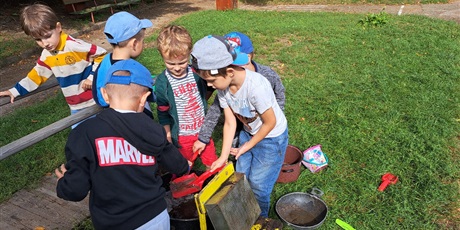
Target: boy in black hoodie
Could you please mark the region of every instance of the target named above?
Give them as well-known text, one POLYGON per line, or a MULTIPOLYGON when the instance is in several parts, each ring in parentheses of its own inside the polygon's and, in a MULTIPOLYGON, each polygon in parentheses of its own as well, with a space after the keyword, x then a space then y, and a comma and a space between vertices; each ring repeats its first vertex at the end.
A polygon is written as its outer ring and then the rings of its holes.
POLYGON ((90 211, 93 224, 96 229, 170 229, 166 202, 164 198, 165 193, 160 176, 155 173, 159 170, 159 166, 179 176, 188 172, 189 168, 187 161, 173 145, 167 140, 165 131, 161 125, 152 121, 152 119, 142 112, 146 101, 152 92, 152 80, 150 72, 143 66, 134 60, 130 59, 117 62, 111 66, 107 74, 105 87, 101 91, 105 101, 109 104, 110 108, 103 111, 95 117, 87 120, 71 131, 65 149, 67 163, 54 171, 58 177, 57 188, 57 196, 65 200, 74 201, 82 201, 90 191, 90 211))

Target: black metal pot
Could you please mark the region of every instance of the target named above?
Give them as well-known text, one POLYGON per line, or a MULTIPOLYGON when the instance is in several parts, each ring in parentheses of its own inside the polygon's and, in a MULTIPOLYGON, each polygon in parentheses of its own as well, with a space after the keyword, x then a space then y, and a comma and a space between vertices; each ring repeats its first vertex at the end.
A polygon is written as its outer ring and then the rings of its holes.
POLYGON ((276 212, 280 218, 288 225, 295 229, 307 230, 311 230, 319 228, 322 225, 326 218, 328 210, 328 208, 324 201, 319 198, 324 194, 321 190, 316 188, 312 188, 311 194, 300 192, 296 192, 287 194, 281 197, 276 203, 275 208, 276 212))
MULTIPOLYGON (((171 230, 200 230, 200 224, 197 210, 194 198, 194 194, 192 194, 176 199, 173 198, 171 192, 169 188, 169 184, 171 179, 171 175, 166 174, 162 176, 163 182, 163 186, 167 191, 165 195, 165 199, 168 205, 168 210, 170 217, 170 226, 171 230)), ((206 215, 207 229, 214 230, 214 229, 210 220, 206 215)), ((194 171, 196 170, 192 171, 198 175, 200 175, 205 171, 194 171)), ((206 180, 203 184, 207 184, 212 177, 206 180)))

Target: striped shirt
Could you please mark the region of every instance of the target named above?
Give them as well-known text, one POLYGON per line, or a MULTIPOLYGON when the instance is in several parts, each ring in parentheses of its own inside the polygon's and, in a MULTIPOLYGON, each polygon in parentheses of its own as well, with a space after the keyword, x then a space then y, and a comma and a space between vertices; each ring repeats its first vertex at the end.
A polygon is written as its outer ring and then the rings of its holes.
POLYGON ((14 87, 9 90, 14 96, 24 95, 35 90, 46 81, 54 74, 59 84, 67 102, 71 110, 77 110, 85 108, 95 104, 93 99, 91 90, 84 90, 82 87, 82 82, 87 79, 92 80, 93 74, 97 67, 104 57, 106 50, 97 46, 72 37, 62 32, 60 38, 59 44, 54 51, 43 50, 40 57, 37 61, 35 67, 29 72, 27 76, 17 83, 14 87))
POLYGON ((204 106, 198 89, 197 84, 193 75, 193 71, 189 67, 187 76, 180 78, 176 78, 170 75, 168 71, 165 71, 165 75, 166 75, 174 93, 174 98, 176 105, 178 118, 179 128, 179 135, 182 136, 193 135, 198 133, 203 123, 205 113, 204 110, 204 106))

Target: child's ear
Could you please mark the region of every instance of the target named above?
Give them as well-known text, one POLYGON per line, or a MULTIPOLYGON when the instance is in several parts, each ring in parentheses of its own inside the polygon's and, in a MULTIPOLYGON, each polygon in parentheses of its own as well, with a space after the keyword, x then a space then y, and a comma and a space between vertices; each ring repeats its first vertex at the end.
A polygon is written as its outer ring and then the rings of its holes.
POLYGON ((227 67, 226 72, 226 76, 233 77, 235 72, 235 69, 231 67, 227 67))
POLYGON ((141 97, 139 104, 139 108, 138 108, 137 112, 142 112, 144 109, 144 107, 148 97, 152 92, 148 91, 149 92, 144 93, 141 97))
POLYGON ((109 102, 109 97, 105 88, 100 88, 101 92, 103 98, 107 104, 111 104, 109 102))
POLYGON ((56 25, 56 31, 57 29, 60 33, 62 30, 62 26, 60 22, 57 22, 56 25))
POLYGON ((140 42, 138 39, 134 38, 130 41, 132 42, 132 47, 133 51, 136 51, 136 49, 138 42, 140 42))

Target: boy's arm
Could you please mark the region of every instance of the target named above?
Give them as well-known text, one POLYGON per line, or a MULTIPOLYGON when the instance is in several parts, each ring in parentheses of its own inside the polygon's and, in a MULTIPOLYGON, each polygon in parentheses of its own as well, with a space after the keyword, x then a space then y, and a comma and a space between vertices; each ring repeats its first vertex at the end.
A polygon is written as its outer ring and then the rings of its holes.
POLYGON ((205 149, 206 145, 210 142, 213 131, 218 122, 219 118, 221 114, 221 109, 220 105, 219 100, 216 95, 213 103, 208 109, 207 113, 204 119, 203 125, 201 126, 197 141, 195 141, 193 148, 193 152, 198 151, 199 151, 200 154, 205 149))
POLYGON ((12 104, 15 97, 19 96, 23 96, 35 90, 42 84, 48 80, 53 74, 50 66, 45 63, 46 57, 42 52, 41 57, 37 60, 36 64, 32 70, 27 74, 27 76, 17 83, 16 82, 15 86, 7 91, 0 92, 0 96, 10 96, 11 100, 10 100, 12 104))
POLYGON ((93 44, 86 42, 82 40, 75 40, 75 41, 72 45, 74 51, 83 52, 81 53, 86 53, 86 60, 91 63, 91 67, 92 69, 90 73, 84 81, 83 80, 82 88, 87 90, 92 88, 92 86, 93 76, 104 57, 107 53, 107 51, 103 48, 93 44))
POLYGON ((166 139, 167 137, 168 142, 172 143, 172 139, 171 134, 170 125, 166 125, 162 126, 164 127, 166 134, 166 139))
POLYGON ((273 108, 270 108, 260 115, 262 122, 263 122, 260 128, 255 135, 253 135, 251 139, 247 142, 241 146, 239 148, 236 154, 235 158, 238 159, 240 155, 244 154, 246 152, 253 147, 267 136, 272 130, 275 127, 276 123, 276 117, 273 108))
POLYGON ((205 144, 209 144, 214 129, 218 122, 219 118, 221 114, 221 110, 219 100, 216 95, 213 103, 211 105, 208 109, 207 113, 204 119, 204 121, 199 133, 198 138, 199 141, 205 144))
POLYGON ((92 145, 85 135, 72 131, 69 136, 65 149, 67 162, 65 165, 65 170, 60 170, 64 173, 62 177, 58 179, 56 190, 57 196, 65 200, 72 201, 81 201, 86 197, 91 187, 91 182, 89 169, 90 167, 90 158, 84 153, 93 153, 92 145))
POLYGON ((168 142, 163 150, 161 160, 161 164, 164 168, 167 171, 177 175, 177 176, 181 176, 188 172, 189 172, 190 168, 187 159, 185 159, 177 148, 173 144, 168 142))
POLYGON ((285 88, 282 82, 280 77, 274 70, 267 66, 259 65, 258 66, 259 73, 263 75, 270 83, 275 95, 278 104, 283 111, 284 111, 285 103, 285 88))
POLYGON ((91 81, 93 80, 93 75, 102 61, 107 52, 105 49, 94 44, 89 43, 85 41, 76 39, 75 42, 70 43, 71 45, 71 49, 74 51, 79 52, 86 53, 86 60, 92 64, 92 70, 90 74, 87 79, 91 81))
POLYGON ((225 108, 223 109, 225 118, 223 130, 223 138, 222 149, 220 157, 211 165, 211 171, 212 171, 220 167, 226 163, 230 154, 230 151, 232 146, 232 142, 235 134, 236 128, 236 118, 229 106, 225 108))
POLYGON ((172 124, 171 118, 169 114, 170 105, 166 95, 167 85, 166 81, 167 81, 166 77, 163 72, 162 74, 158 75, 155 85, 156 86, 155 93, 154 91, 156 98, 157 110, 158 122, 163 126, 172 124))
POLYGON ((90 60, 93 60, 92 71, 90 75, 89 75, 87 79, 92 81, 93 80, 93 76, 95 72, 96 72, 99 65, 102 61, 107 53, 108 52, 104 49, 100 47, 96 46, 96 52, 90 56, 90 60))

